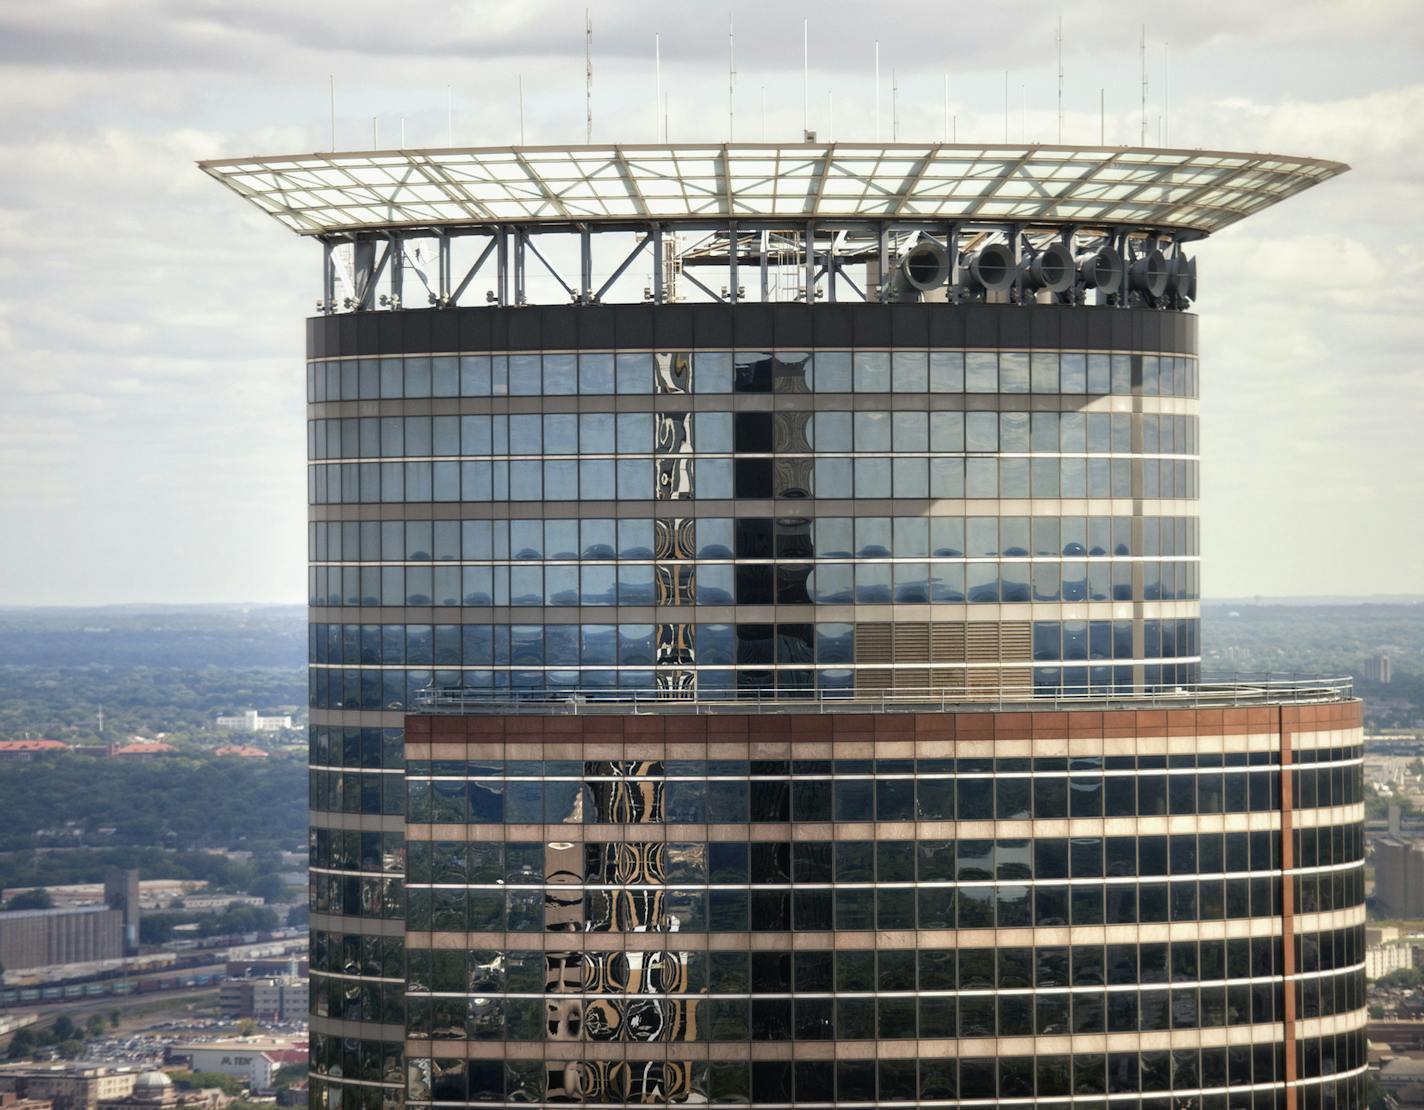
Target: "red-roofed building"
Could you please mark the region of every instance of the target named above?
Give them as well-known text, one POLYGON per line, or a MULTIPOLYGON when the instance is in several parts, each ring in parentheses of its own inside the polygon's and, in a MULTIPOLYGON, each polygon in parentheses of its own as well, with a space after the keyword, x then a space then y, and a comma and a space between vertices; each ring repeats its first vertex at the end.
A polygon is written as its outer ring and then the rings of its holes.
POLYGON ((37 754, 44 753, 68 751, 70 746, 58 740, 48 739, 0 740, 0 758, 31 759, 37 754))

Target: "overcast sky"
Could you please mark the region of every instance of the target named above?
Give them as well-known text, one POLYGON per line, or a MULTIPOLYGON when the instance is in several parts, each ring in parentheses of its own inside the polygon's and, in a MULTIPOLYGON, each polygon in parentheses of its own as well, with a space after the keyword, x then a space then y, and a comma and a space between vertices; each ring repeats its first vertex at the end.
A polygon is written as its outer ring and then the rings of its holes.
MULTIPOLYGON (((584 135, 582 5, 541 0, 326 4, 287 0, 5 0, 0 18, 0 604, 303 600, 304 576, 303 319, 320 293, 318 249, 247 207, 193 167, 199 158, 328 149, 328 73, 336 76, 338 148, 368 148, 375 115, 383 143, 445 145, 449 85, 456 143, 494 144, 518 141, 517 76, 524 78, 528 143, 572 143, 584 135)), ((800 21, 811 17, 811 126, 828 130, 827 92, 833 90, 835 139, 872 137, 874 40, 879 39, 886 116, 894 69, 902 139, 941 139, 945 72, 961 142, 1002 140, 1004 71, 1011 73, 1010 138, 1052 141, 1057 133, 1054 31, 1063 18, 1067 136, 1097 142, 1099 89, 1105 88, 1108 143, 1135 142, 1139 131, 1139 24, 1148 26, 1150 141, 1163 129, 1172 145, 1289 153, 1348 161, 1355 169, 1201 245, 1204 584, 1207 596, 1419 593, 1424 533, 1421 245, 1424 240, 1424 83, 1418 66, 1424 25, 1416 0, 1154 3, 748 3, 735 2, 739 138, 760 138, 764 86, 768 138, 795 138, 802 124, 800 21)), ((594 2, 594 140, 653 140, 653 33, 660 32, 671 138, 714 141, 726 138, 727 4, 594 2)))

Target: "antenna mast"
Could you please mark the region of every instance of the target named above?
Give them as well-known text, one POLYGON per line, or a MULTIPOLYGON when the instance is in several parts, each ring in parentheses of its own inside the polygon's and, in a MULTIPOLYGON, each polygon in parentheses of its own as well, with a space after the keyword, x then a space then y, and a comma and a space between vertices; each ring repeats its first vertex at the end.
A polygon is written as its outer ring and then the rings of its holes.
POLYGON ((659 118, 662 113, 660 42, 660 33, 655 33, 655 102, 654 107, 655 141, 665 141, 665 136, 660 139, 660 122, 659 118))
POLYGON ((585 47, 585 69, 586 87, 585 91, 586 107, 586 143, 591 145, 592 127, 592 106, 593 74, 591 58, 592 29, 590 8, 586 8, 585 47))
POLYGON ((525 124, 524 101, 522 72, 518 74, 518 102, 519 112, 520 146, 525 145, 525 124))
POLYGON ((1058 21, 1057 38, 1057 61, 1058 65, 1057 76, 1058 83, 1057 88, 1058 99, 1057 108, 1057 142, 1061 145, 1063 141, 1063 103, 1064 81, 1063 58, 1062 17, 1060 16, 1058 21))
POLYGON ((1147 57, 1146 50, 1145 23, 1141 27, 1140 50, 1141 72, 1141 87, 1140 94, 1141 98, 1140 121, 1140 146, 1146 146, 1147 130, 1147 110, 1146 106, 1148 90, 1147 57))
POLYGON ((898 142, 898 84, 895 67, 892 67, 892 142, 898 142))
POLYGON ((942 141, 947 141, 950 130, 950 108, 949 85, 949 76, 946 71, 943 78, 944 88, 944 125, 942 131, 942 141))
POLYGON ((447 145, 453 147, 453 98, 452 87, 447 84, 447 145))
POLYGON ((334 152, 336 148, 335 100, 334 74, 329 74, 329 101, 330 123, 330 149, 334 152))
POLYGON ((734 99, 736 71, 735 66, 735 51, 734 14, 729 11, 729 55, 728 118, 728 142, 734 141, 734 99))
POLYGON ((809 19, 803 19, 803 140, 809 130, 809 19))

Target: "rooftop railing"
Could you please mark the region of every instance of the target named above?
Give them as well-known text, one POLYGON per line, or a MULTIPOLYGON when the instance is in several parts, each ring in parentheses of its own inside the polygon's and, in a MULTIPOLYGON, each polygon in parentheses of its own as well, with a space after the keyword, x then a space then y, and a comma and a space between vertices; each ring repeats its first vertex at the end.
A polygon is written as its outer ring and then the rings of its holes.
POLYGON ((1067 708, 1116 709, 1171 708, 1204 708, 1332 703, 1353 699, 1353 678, 1274 674, 1216 676, 1190 685, 1127 689, 1102 687, 997 687, 980 691, 904 688, 882 690, 679 690, 656 688, 533 688, 523 689, 427 688, 418 693, 414 713, 569 715, 650 714, 709 714, 1039 711, 1067 708))

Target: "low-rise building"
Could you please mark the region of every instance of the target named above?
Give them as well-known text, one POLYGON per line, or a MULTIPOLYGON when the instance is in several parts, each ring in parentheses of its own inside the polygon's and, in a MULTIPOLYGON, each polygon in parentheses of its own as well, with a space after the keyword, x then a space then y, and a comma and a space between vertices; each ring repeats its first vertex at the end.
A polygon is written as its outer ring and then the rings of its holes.
POLYGON ((237 715, 217 716, 215 723, 217 728, 249 732, 274 732, 293 729, 293 719, 289 716, 264 716, 259 714, 257 710, 246 710, 237 715))
POLYGON ((0 1093, 0 1110, 53 1110, 53 1102, 48 1099, 20 1097, 11 1092, 0 1093))
POLYGON ((213 1088, 180 1090, 166 1073, 155 1070, 145 1072, 138 1077, 131 1092, 127 1095, 112 1099, 101 1100, 97 1110, 218 1110, 230 1101, 221 1089, 213 1088))
POLYGON ((233 1076, 242 1080, 255 1095, 273 1091, 275 1074, 286 1061, 284 1054, 299 1053, 301 1059, 306 1059, 306 1044, 302 1042, 242 1038, 230 1040, 176 1044, 167 1049, 170 1061, 186 1063, 192 1070, 212 1072, 233 1076))
POLYGON ((262 906, 266 902, 261 896, 219 893, 185 894, 181 900, 183 910, 199 913, 221 913, 234 904, 246 906, 262 906))
POLYGON ((0 759, 28 760, 33 759, 36 755, 68 751, 70 746, 58 740, 48 739, 21 739, 17 740, 0 740, 0 759))
POLYGON ((1379 1086, 1386 1093, 1393 1096, 1400 1106, 1415 1106, 1424 1105, 1424 1060, 1401 1056, 1388 1061, 1381 1067, 1376 1077, 1379 1086))
POLYGON ((1377 980, 1395 971, 1415 968, 1417 961, 1417 950, 1413 945, 1405 943, 1386 944, 1367 946, 1365 956, 1366 979, 1370 981, 1377 980))
POLYGON ((12 1094, 21 1099, 47 1100, 53 1104, 53 1110, 96 1110, 101 1101, 122 1098, 131 1093, 140 1074, 140 1070, 79 1063, 28 1063, 0 1066, 0 1094, 12 1094))
POLYGON ((227 1018, 251 1018, 268 1021, 289 1022, 305 1020, 308 1013, 308 983, 304 977, 260 977, 256 978, 229 978, 220 985, 219 1003, 221 1013, 227 1018))
POLYGON ((132 741, 126 744, 111 746, 108 751, 108 755, 112 757, 148 757, 174 753, 178 750, 174 746, 158 741, 132 741))

